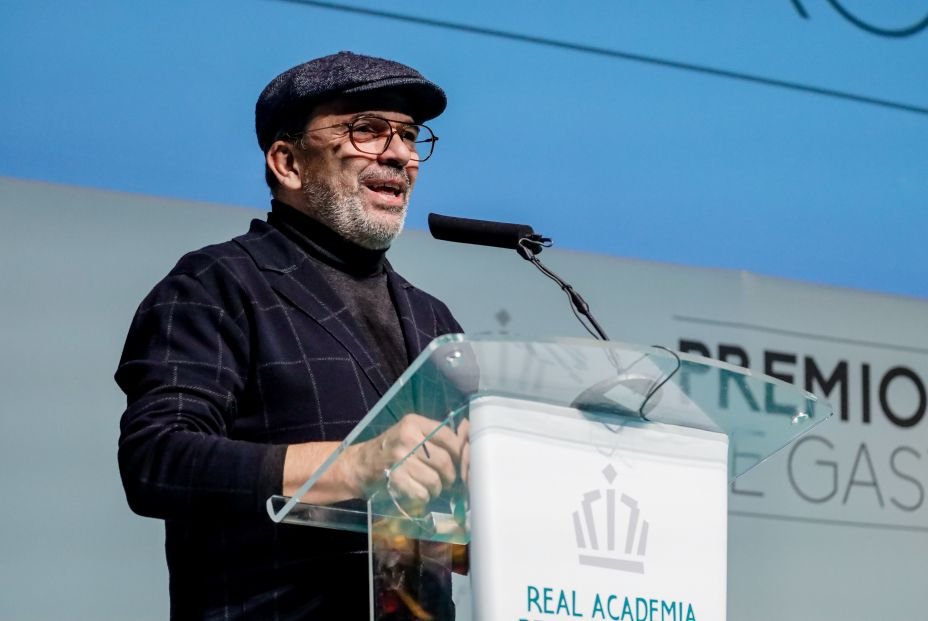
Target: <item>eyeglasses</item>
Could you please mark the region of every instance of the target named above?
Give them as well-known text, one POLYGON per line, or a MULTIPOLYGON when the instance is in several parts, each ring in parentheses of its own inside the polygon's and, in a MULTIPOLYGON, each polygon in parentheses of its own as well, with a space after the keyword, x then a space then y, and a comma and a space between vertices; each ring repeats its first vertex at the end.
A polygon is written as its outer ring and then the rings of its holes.
POLYGON ((358 151, 366 154, 379 156, 388 150, 394 135, 398 135, 411 153, 411 161, 424 162, 432 155, 437 138, 428 126, 418 124, 393 121, 377 116, 365 115, 348 122, 306 130, 303 134, 338 127, 347 127, 349 140, 358 151))

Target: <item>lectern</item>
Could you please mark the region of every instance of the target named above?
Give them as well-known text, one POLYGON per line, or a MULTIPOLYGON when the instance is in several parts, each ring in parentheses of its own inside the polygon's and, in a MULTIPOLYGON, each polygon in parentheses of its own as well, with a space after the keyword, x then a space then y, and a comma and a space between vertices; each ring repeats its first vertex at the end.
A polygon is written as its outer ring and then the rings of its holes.
POLYGON ((726 618, 727 494, 729 482, 832 415, 828 403, 781 381, 726 364, 666 349, 580 339, 526 340, 448 335, 433 341, 294 497, 271 496, 266 504, 273 521, 367 533, 370 545, 371 619, 473 619, 488 621, 604 619, 627 621, 718 621, 726 618), (351 444, 372 441, 411 412, 435 423, 413 450, 384 471, 383 483, 364 501, 325 507, 299 502, 327 468, 333 467, 351 444), (439 433, 454 433, 463 448, 455 482, 426 504, 405 499, 394 482, 431 457, 428 443, 439 433))

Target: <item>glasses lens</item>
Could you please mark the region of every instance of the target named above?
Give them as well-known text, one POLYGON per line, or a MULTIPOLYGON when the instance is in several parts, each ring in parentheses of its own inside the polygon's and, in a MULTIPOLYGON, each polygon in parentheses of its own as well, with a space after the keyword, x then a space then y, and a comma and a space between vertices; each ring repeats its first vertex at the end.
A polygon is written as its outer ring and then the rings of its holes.
MULTIPOLYGON (((394 128, 388 120, 377 117, 362 117, 351 124, 351 140, 355 147, 361 152, 373 155, 380 155, 386 151, 391 137, 394 132, 394 128)), ((427 127, 420 125, 395 123, 395 133, 404 143, 411 153, 411 160, 416 161, 423 161, 431 155, 435 137, 427 127)))
POLYGON ((386 120, 375 117, 363 117, 355 121, 351 126, 351 138, 357 148, 363 152, 378 155, 385 150, 386 140, 389 136, 391 131, 390 125, 386 120))

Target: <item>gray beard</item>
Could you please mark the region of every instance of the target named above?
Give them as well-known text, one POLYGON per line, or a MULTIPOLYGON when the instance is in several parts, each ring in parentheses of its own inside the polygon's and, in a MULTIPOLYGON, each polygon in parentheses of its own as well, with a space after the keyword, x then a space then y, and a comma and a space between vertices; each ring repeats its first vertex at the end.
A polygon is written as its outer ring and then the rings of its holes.
POLYGON ((361 187, 357 191, 334 187, 314 180, 303 179, 302 194, 309 213, 344 238, 362 247, 373 250, 388 249, 392 242, 403 230, 406 212, 406 204, 401 208, 402 216, 397 222, 383 222, 372 217, 364 208, 364 202, 359 193, 365 191, 361 187))

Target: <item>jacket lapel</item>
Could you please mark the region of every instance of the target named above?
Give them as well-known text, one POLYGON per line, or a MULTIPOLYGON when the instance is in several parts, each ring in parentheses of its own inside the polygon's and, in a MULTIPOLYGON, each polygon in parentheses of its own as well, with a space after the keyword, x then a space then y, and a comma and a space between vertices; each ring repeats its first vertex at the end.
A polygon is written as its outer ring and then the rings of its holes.
POLYGON ((250 233, 237 240, 249 253, 262 270, 274 273, 268 275, 268 281, 272 288, 296 308, 314 321, 347 350, 379 395, 383 395, 389 387, 383 374, 362 340, 361 333, 346 306, 314 266, 311 260, 283 235, 265 222, 253 221, 250 233), (248 239, 256 232, 262 236, 248 239))
POLYGON ((434 337, 433 318, 424 315, 421 311, 425 306, 419 301, 412 299, 419 293, 411 284, 396 273, 387 262, 387 269, 388 283, 391 295, 400 323, 408 360, 411 363, 434 337))

